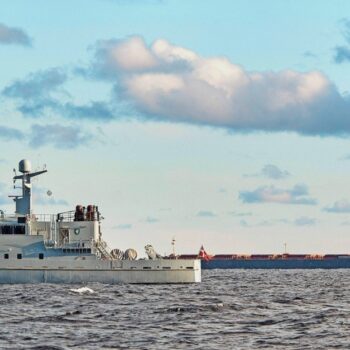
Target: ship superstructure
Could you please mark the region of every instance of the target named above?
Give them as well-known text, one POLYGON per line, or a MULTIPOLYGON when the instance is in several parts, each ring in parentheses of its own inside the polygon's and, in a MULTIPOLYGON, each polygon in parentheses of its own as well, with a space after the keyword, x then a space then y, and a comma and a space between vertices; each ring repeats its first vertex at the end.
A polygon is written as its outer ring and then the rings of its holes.
POLYGON ((187 260, 173 260, 161 259, 158 255, 149 259, 142 259, 136 260, 136 252, 130 248, 123 255, 119 249, 111 250, 102 238, 101 227, 101 215, 96 205, 83 206, 78 204, 74 210, 56 214, 34 214, 32 207, 32 178, 44 174, 47 170, 32 172, 30 161, 22 160, 19 164, 20 175, 14 174, 14 182, 21 180, 21 194, 12 196, 16 205, 16 211, 14 215, 6 215, 0 209, 0 283, 26 283, 49 282, 74 283, 91 282, 114 283, 185 283, 200 282, 201 276, 200 260, 195 259, 187 260))

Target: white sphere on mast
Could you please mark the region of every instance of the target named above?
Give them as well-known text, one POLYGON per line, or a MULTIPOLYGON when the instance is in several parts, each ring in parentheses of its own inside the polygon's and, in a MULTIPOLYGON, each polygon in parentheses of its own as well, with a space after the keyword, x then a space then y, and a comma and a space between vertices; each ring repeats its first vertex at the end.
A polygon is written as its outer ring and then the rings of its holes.
POLYGON ((19 162, 19 171, 22 173, 27 173, 31 172, 31 162, 29 160, 25 159, 24 159, 19 162))

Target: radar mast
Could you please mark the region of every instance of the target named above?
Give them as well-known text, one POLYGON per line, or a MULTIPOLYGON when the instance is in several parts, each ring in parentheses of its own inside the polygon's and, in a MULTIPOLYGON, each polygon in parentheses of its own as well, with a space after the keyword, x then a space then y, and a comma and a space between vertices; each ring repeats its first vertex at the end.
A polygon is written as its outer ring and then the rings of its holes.
POLYGON ((31 172, 31 164, 29 160, 24 159, 19 162, 19 166, 18 170, 23 175, 16 175, 16 172, 14 168, 15 175, 13 178, 14 184, 18 180, 22 180, 22 195, 13 195, 9 197, 13 197, 16 204, 16 215, 32 215, 32 199, 31 195, 32 193, 32 189, 31 178, 42 174, 47 172, 47 170, 43 170, 34 172, 31 172))

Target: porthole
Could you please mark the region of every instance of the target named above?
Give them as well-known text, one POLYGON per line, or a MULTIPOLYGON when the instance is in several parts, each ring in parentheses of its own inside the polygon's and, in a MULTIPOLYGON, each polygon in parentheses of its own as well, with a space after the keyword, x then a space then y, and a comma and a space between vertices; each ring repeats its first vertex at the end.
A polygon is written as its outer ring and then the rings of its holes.
POLYGON ((74 234, 77 235, 79 235, 80 231, 80 228, 75 228, 74 230, 74 234))

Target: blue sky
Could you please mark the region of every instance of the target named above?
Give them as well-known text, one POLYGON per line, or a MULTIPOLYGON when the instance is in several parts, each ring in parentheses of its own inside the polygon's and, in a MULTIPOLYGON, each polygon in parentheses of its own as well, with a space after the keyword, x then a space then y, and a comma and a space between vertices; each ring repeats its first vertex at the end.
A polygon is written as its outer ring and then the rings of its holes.
POLYGON ((350 245, 350 189, 348 185, 350 170, 350 109, 348 72, 350 67, 350 3, 346 1, 293 1, 211 1, 101 0, 97 1, 45 1, 12 1, 1 5, 0 20, 0 143, 2 147, 0 181, 1 205, 9 213, 13 206, 4 199, 10 189, 11 169, 24 157, 31 158, 36 168, 46 164, 50 172, 37 180, 37 212, 54 212, 68 210, 78 204, 97 203, 106 218, 103 224, 105 237, 111 246, 125 249, 132 246, 142 253, 144 244, 151 243, 161 252, 170 252, 172 237, 176 238, 176 250, 186 253, 196 252, 202 243, 212 253, 281 252, 286 242, 289 252, 347 252, 350 245), (50 199, 44 196, 48 188, 54 193, 50 199))

